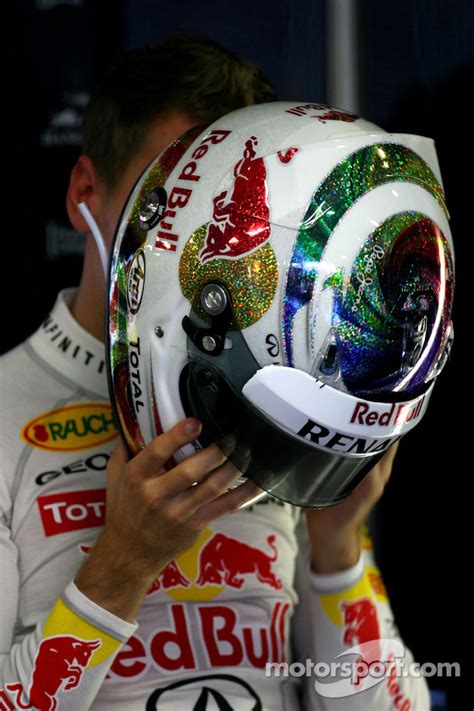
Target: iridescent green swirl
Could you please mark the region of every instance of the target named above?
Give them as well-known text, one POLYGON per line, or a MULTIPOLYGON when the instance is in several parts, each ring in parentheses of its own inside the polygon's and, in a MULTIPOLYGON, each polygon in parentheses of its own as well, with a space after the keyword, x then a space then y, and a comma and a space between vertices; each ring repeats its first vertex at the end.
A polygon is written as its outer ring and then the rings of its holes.
POLYGON ((382 184, 395 181, 414 183, 429 191, 447 214, 443 189, 431 169, 420 156, 406 146, 392 143, 377 143, 360 149, 341 161, 320 185, 313 196, 299 229, 288 272, 283 307, 282 337, 287 364, 293 367, 293 328, 297 312, 311 300, 317 275, 317 265, 330 238, 341 217, 360 197, 382 184))
POLYGON ((333 321, 337 334, 340 370, 344 384, 351 393, 371 398, 376 394, 394 391, 403 379, 403 392, 412 392, 425 382, 431 367, 445 345, 450 321, 453 297, 454 267, 449 244, 437 225, 423 213, 408 211, 391 215, 368 237, 356 258, 350 274, 340 270, 325 280, 324 288, 332 288, 334 297, 333 321), (422 333, 417 333, 416 326, 423 325, 422 333))

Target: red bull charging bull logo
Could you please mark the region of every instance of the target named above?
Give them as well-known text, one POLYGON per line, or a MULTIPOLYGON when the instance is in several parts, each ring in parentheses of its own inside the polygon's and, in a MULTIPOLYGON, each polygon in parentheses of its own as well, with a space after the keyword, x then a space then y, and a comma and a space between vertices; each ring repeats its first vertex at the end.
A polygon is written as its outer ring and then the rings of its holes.
MULTIPOLYGON (((376 608, 373 602, 369 598, 365 598, 352 602, 342 602, 340 606, 343 613, 343 621, 344 627, 343 640, 345 644, 351 647, 371 641, 377 641, 380 637, 380 633, 376 608)), ((370 651, 365 650, 364 661, 369 664, 380 659, 380 654, 381 650, 379 644, 376 643, 370 646, 370 651)), ((356 679, 355 686, 359 685, 362 680, 356 679)))
POLYGON ((380 637, 379 628, 376 610, 374 603, 368 599, 361 599, 354 602, 342 602, 341 607, 343 614, 344 631, 343 638, 344 643, 350 646, 367 641, 378 639, 380 637))
MULTIPOLYGON (((245 142, 240 159, 235 164, 232 175, 232 183, 229 189, 220 191, 213 199, 213 216, 211 221, 194 231, 183 250, 179 268, 180 284, 183 293, 199 312, 200 306, 195 304, 195 295, 208 280, 219 278, 226 283, 232 295, 234 314, 239 328, 244 328, 259 320, 270 308, 277 290, 279 272, 276 258, 270 243, 271 225, 268 189, 266 181, 267 175, 264 157, 257 157, 258 137, 250 136, 245 142), (247 278, 252 273, 252 279, 247 278)), ((299 148, 293 147, 278 153, 280 164, 287 165, 299 148)))
MULTIPOLYGON (((157 602, 157 617, 156 630, 145 639, 137 632, 118 653, 111 667, 110 678, 128 680, 141 677, 149 668, 164 676, 171 671, 190 671, 200 669, 202 654, 213 668, 247 664, 262 670, 267 662, 284 660, 287 653, 288 629, 291 607, 282 581, 274 569, 279 559, 280 547, 276 535, 269 535, 263 540, 261 546, 251 545, 234 536, 212 531, 208 527, 190 549, 168 564, 156 579, 148 592, 148 605, 157 602), (266 599, 265 592, 271 592, 271 598, 259 609, 260 615, 248 625, 240 615, 240 596, 236 591, 247 590, 250 596, 266 599)), ((79 547, 83 554, 88 554, 90 547, 84 544, 79 547)))
POLYGON ((0 709, 6 711, 14 711, 18 709, 42 711, 55 711, 58 706, 58 694, 77 688, 88 665, 93 655, 102 645, 101 639, 86 640, 70 635, 56 635, 42 640, 35 658, 32 675, 32 681, 28 694, 20 682, 6 684, 4 689, 0 689, 0 709))
POLYGON ((234 537, 219 533, 214 534, 207 528, 193 547, 168 565, 158 576, 147 595, 151 595, 160 591, 166 592, 172 599, 186 601, 211 600, 220 595, 226 588, 239 589, 256 581, 267 587, 277 590, 282 589, 282 582, 271 569, 278 556, 274 535, 267 536, 267 543, 272 551, 271 555, 256 547, 248 544, 234 537))
MULTIPOLYGON (((392 662, 394 658, 403 656, 403 647, 397 640, 381 638, 379 604, 388 605, 385 588, 377 569, 366 565, 364 577, 348 589, 336 593, 322 594, 321 603, 328 620, 340 629, 341 641, 347 649, 347 654, 357 655, 357 660, 352 662, 354 666, 351 677, 339 678, 331 684, 316 682, 316 690, 323 696, 328 695, 332 698, 345 697, 365 690, 384 680, 394 708, 405 711, 412 709, 412 702, 401 690, 393 674, 392 662), (386 676, 371 676, 370 671, 371 667, 380 669, 381 664, 385 664, 386 676)), ((344 652, 336 657, 344 659, 344 652)))
POLYGON ((267 536, 267 542, 273 551, 272 557, 256 548, 219 532, 208 542, 201 552, 200 561, 200 573, 196 583, 201 587, 209 583, 220 585, 225 584, 238 589, 242 587, 245 581, 244 575, 252 574, 256 576, 259 581, 277 590, 282 587, 282 583, 271 570, 272 563, 276 561, 278 553, 275 544, 275 535, 267 536))
POLYGON ((251 252, 261 246, 270 237, 269 212, 266 181, 266 170, 263 158, 257 158, 255 149, 259 140, 252 135, 246 142, 242 157, 235 166, 233 173, 234 181, 231 194, 224 190, 213 199, 213 220, 209 225, 204 247, 200 254, 201 264, 217 257, 228 259, 235 259, 251 252))
POLYGON ((180 570, 176 562, 172 560, 163 570, 154 582, 147 594, 150 595, 160 590, 164 590, 173 589, 179 587, 188 588, 191 584, 191 583, 180 570))
MULTIPOLYGON (((371 585, 367 567, 364 577, 350 588, 337 593, 321 595, 322 606, 329 621, 340 629, 341 641, 348 647, 354 647, 373 640, 379 640, 380 634, 376 603, 376 595, 371 585)), ((370 646, 369 653, 376 656, 380 653, 379 647, 376 643, 370 646)), ((366 659, 368 664, 374 659, 366 659)))
MULTIPOLYGON (((156 578, 147 595, 152 595, 160 591, 165 592, 174 600, 193 601, 214 599, 227 587, 239 589, 253 580, 276 590, 282 589, 282 582, 271 568, 278 558, 275 535, 269 535, 266 541, 271 550, 271 554, 231 536, 219 532, 214 534, 207 528, 201 535, 193 547, 167 565, 156 578)), ((80 550, 85 556, 90 552, 90 546, 81 543, 80 550)))
POLYGON ((81 680, 83 673, 95 651, 103 644, 100 639, 89 641, 73 636, 61 635, 43 640, 37 652, 29 695, 31 704, 39 711, 54 711, 57 707, 57 700, 56 696, 60 690, 69 691, 77 687, 81 680))

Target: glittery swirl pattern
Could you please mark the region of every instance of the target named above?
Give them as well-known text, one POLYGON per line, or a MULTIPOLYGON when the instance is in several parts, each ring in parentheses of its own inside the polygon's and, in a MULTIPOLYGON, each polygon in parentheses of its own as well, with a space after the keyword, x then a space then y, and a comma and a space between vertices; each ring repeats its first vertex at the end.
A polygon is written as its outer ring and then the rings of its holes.
POLYGON ((110 289, 109 325, 110 345, 110 363, 116 408, 122 431, 130 451, 134 454, 141 450, 145 445, 133 403, 129 361, 129 329, 131 316, 128 309, 127 292, 128 272, 136 252, 146 242, 147 232, 139 227, 139 213, 142 202, 152 189, 163 186, 171 172, 194 140, 203 130, 204 126, 197 126, 172 143, 163 153, 147 175, 131 210, 127 226, 120 242, 114 248, 112 273, 110 289))
POLYGON ((357 256, 351 273, 347 276, 340 270, 325 280, 324 288, 331 287, 334 295, 333 324, 336 328, 340 370, 345 385, 352 394, 369 398, 388 392, 401 390, 408 395, 424 383, 435 360, 445 345, 453 301, 454 267, 449 244, 437 225, 425 215, 418 212, 409 211, 391 215, 368 238, 357 256))
POLYGON ((293 329, 296 315, 312 298, 318 267, 323 251, 340 219, 358 199, 369 191, 387 182, 400 181, 418 184, 430 192, 446 212, 446 208, 443 190, 430 168, 417 154, 408 148, 398 144, 383 143, 367 146, 353 153, 339 163, 320 185, 313 196, 299 228, 287 276, 283 305, 282 339, 287 365, 294 366, 293 343, 293 329))

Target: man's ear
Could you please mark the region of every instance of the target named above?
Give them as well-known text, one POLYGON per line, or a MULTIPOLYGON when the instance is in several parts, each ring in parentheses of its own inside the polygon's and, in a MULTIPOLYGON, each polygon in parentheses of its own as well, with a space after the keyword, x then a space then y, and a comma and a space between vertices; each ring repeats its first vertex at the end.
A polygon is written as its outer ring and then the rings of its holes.
POLYGON ((71 172, 69 185, 66 198, 66 207, 70 222, 79 232, 86 234, 90 233, 90 229, 83 217, 77 206, 80 202, 86 202, 90 210, 94 213, 98 194, 98 186, 99 182, 97 172, 93 163, 90 157, 86 155, 81 155, 77 161, 71 172))

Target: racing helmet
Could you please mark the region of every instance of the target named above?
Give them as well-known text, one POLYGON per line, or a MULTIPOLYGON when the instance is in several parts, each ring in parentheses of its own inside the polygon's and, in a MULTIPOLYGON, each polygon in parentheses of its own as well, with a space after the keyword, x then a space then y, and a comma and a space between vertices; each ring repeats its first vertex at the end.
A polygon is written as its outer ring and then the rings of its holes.
POLYGON ((451 317, 454 280, 454 257, 444 193, 433 140, 421 136, 389 133, 356 115, 320 104, 277 102, 238 109, 206 127, 196 126, 170 145, 147 168, 134 187, 118 223, 110 264, 108 306, 108 371, 111 394, 121 432, 131 455, 186 416, 198 417, 204 425, 198 438, 178 451, 168 467, 215 441, 236 443, 228 456, 241 472, 274 497, 301 507, 326 507, 346 498, 392 444, 416 426, 426 411, 436 377, 446 361, 453 338, 451 317))

